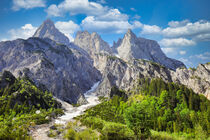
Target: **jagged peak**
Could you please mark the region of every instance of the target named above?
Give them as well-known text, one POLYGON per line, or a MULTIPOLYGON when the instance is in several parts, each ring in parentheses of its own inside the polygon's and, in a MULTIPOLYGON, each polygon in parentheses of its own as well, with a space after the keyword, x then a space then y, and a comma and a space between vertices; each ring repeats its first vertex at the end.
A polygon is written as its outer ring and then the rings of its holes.
POLYGON ((33 36, 34 37, 44 38, 48 38, 53 40, 59 43, 61 43, 67 45, 69 44, 69 38, 66 36, 56 28, 53 21, 49 19, 46 19, 42 24, 36 31, 33 36))
POLYGON ((47 19, 42 23, 48 25, 53 25, 54 27, 54 22, 50 19, 49 18, 47 19))
POLYGON ((128 28, 128 30, 124 36, 123 40, 124 39, 128 38, 131 39, 137 39, 137 37, 130 28, 129 30, 128 28))
POLYGON ((77 31, 76 36, 81 35, 90 35, 90 33, 86 30, 82 31, 77 31))

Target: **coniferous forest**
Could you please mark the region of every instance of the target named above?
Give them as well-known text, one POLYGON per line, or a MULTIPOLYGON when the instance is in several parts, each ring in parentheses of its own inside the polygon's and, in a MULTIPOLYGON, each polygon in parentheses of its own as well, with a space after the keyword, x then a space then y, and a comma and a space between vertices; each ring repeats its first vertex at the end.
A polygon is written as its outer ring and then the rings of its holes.
POLYGON ((31 139, 29 132, 30 128, 34 127, 35 125, 39 125, 44 123, 48 123, 51 119, 64 112, 60 109, 61 105, 57 102, 55 100, 50 92, 46 91, 44 92, 34 85, 35 84, 26 78, 17 79, 9 72, 6 70, 0 80, 0 118, 0 140, 14 140, 19 139, 17 140, 31 139))
MULTIPOLYGON (((154 79, 150 80, 146 78, 138 79, 137 85, 133 89, 128 92, 126 92, 115 87, 111 89, 110 97, 100 97, 101 103, 89 109, 82 115, 75 118, 76 122, 74 123, 70 122, 66 128, 59 128, 62 134, 64 139, 83 140, 87 139, 120 140, 135 139, 133 140, 146 139, 196 139, 209 139, 209 134, 210 126, 209 122, 210 114, 210 101, 202 95, 198 95, 191 90, 182 85, 178 85, 173 83, 166 83, 160 79, 154 79), (85 130, 80 132, 75 130, 78 124, 79 121, 81 126, 86 126, 85 130)), ((0 101, 0 139, 31 139, 29 131, 31 129, 36 125, 38 125, 49 122, 58 115, 63 113, 62 109, 60 109, 61 105, 53 98, 52 94, 47 91, 44 92, 26 77, 17 79, 9 72, 4 72, 1 80, 0 101)), ((51 137, 57 136, 53 132, 48 134, 51 137)))
POLYGON ((182 85, 178 85, 173 83, 166 83, 160 79, 154 79, 150 81, 149 79, 140 79, 137 85, 131 92, 127 93, 123 91, 117 90, 114 86, 110 94, 114 96, 109 100, 102 97, 103 102, 100 104, 86 111, 86 113, 78 119, 85 125, 95 130, 95 129, 101 133, 101 139, 208 139, 209 137, 210 123, 209 125, 210 113, 210 101, 202 95, 195 94, 191 89, 189 89, 182 85), (129 97, 126 96, 130 93, 129 97))

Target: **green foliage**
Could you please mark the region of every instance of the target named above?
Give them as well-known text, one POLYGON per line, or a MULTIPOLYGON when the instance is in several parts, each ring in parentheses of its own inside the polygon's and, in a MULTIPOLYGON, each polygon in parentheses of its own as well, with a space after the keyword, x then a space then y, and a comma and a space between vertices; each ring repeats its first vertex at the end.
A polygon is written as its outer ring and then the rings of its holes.
POLYGON ((125 121, 128 127, 132 129, 137 137, 142 138, 140 139, 144 139, 146 138, 150 135, 150 131, 149 130, 152 123, 151 116, 151 111, 149 107, 151 105, 146 101, 142 101, 144 102, 132 104, 129 108, 127 108, 124 114, 125 121))
POLYGON ((60 105, 53 99, 52 94, 47 91, 43 92, 38 88, 30 81, 25 78, 21 79, 17 79, 13 84, 9 85, 1 91, 3 91, 0 97, 0 139, 11 139, 9 140, 18 139, 30 139, 28 132, 29 128, 34 125, 39 124, 47 123, 53 118, 59 114, 62 114, 63 112, 59 107, 60 105))
POLYGON ((126 126, 126 129, 130 129, 129 131, 131 135, 128 135, 127 139, 147 139, 145 138, 154 139, 208 139, 209 135, 210 125, 209 121, 210 115, 210 102, 207 98, 202 95, 198 95, 191 90, 182 85, 178 85, 174 83, 167 83, 160 79, 151 79, 144 78, 139 80, 137 85, 132 91, 131 89, 132 94, 121 91, 113 87, 111 93, 114 96, 109 100, 102 100, 102 103, 94 107, 87 110, 85 114, 80 117, 80 120, 84 126, 85 125, 90 128, 97 130, 101 133, 101 138, 108 139, 114 137, 113 139, 121 138, 122 133, 117 129, 126 126), (128 98, 123 95, 128 95, 132 95, 128 98), (109 138, 109 132, 111 135, 109 138), (114 133, 110 133, 110 131, 114 133))
POLYGON ((93 130, 89 128, 84 130, 79 130, 79 131, 76 129, 77 127, 75 124, 69 123, 67 128, 68 128, 65 134, 64 133, 64 138, 70 140, 98 140, 99 138, 96 132, 96 131, 93 130))

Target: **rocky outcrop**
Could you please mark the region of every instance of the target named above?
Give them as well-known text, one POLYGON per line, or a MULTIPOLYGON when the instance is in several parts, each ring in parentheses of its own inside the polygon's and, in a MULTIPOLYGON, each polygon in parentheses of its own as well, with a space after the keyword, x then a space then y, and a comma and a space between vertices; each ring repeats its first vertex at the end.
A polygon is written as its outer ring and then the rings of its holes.
POLYGON ((113 48, 116 50, 119 57, 126 61, 129 61, 133 59, 143 59, 155 62, 160 64, 166 67, 174 70, 177 68, 181 67, 185 67, 185 65, 181 62, 177 60, 172 59, 167 57, 166 56, 162 51, 160 47, 157 42, 153 40, 149 40, 144 38, 140 38, 135 35, 131 30, 128 30, 123 39, 114 44, 113 48))
POLYGON ((108 96, 110 93, 112 87, 115 86, 121 89, 129 91, 130 90, 134 87, 138 79, 141 78, 146 77, 151 79, 154 78, 160 78, 164 80, 166 82, 174 82, 180 84, 186 85, 189 88, 193 89, 193 91, 199 94, 204 94, 209 100, 210 98, 210 94, 209 90, 210 84, 210 78, 209 80, 210 74, 210 64, 204 64, 206 65, 201 64, 197 67, 199 68, 193 70, 184 68, 179 68, 175 71, 169 69, 159 64, 154 62, 141 59, 134 59, 131 61, 127 62, 115 56, 111 56, 106 54, 99 54, 94 58, 97 60, 94 60, 95 64, 94 64, 98 70, 100 70, 103 75, 103 79, 97 90, 96 94, 101 95, 108 96))
POLYGON ((160 64, 144 60, 138 59, 140 60, 134 60, 129 62, 129 63, 117 57, 108 55, 106 54, 98 54, 95 58, 94 62, 98 62, 99 63, 95 64, 96 68, 100 70, 103 75, 103 79, 97 91, 97 94, 102 95, 107 95, 110 93, 111 87, 115 86, 122 89, 126 90, 130 90, 135 84, 136 80, 137 80, 142 77, 158 78, 162 78, 165 81, 172 81, 170 74, 171 71, 165 67, 160 65, 160 64))
POLYGON ((52 92, 55 96, 63 100, 67 101, 71 103, 83 103, 85 102, 83 94, 86 91, 96 82, 100 80, 101 76, 99 71, 93 67, 92 61, 83 56, 80 52, 69 48, 68 46, 60 44, 47 38, 43 39, 39 38, 30 38, 26 40, 20 39, 12 41, 0 42, 0 56, 1 64, 0 71, 7 70, 12 72, 16 77, 20 77, 27 76, 39 86, 46 88, 52 92))
POLYGON ((47 20, 43 22, 43 23, 37 30, 33 36, 34 37, 44 38, 48 38, 57 42, 57 43, 66 44, 64 45, 69 45, 69 41, 68 37, 67 37, 56 28, 53 22, 49 19, 47 19, 47 20))
POLYGON ((208 63, 204 64, 199 64, 197 68, 191 69, 193 68, 187 69, 182 69, 180 68, 175 71, 177 72, 171 72, 171 76, 173 81, 178 83, 181 84, 185 85, 189 88, 193 89, 195 93, 204 94, 209 100, 210 98, 210 64, 208 63))
POLYGON ((74 41, 74 44, 78 46, 88 52, 88 53, 92 58, 96 55, 94 54, 101 53, 106 53, 111 54, 112 52, 112 51, 107 42, 103 41, 99 35, 95 32, 94 31, 91 35, 89 32, 85 31, 83 32, 78 32, 74 41))

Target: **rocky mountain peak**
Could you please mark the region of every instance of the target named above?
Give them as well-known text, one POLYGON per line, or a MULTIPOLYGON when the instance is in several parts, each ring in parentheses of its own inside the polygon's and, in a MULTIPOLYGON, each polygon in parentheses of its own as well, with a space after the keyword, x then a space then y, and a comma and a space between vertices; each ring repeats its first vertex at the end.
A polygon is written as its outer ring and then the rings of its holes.
POLYGON ((58 43, 64 44, 67 45, 69 44, 69 40, 68 37, 67 37, 56 28, 53 22, 53 21, 50 20, 50 19, 46 19, 48 20, 45 20, 42 24, 37 30, 33 36, 34 37, 44 38, 48 38, 53 40, 57 42, 58 43))
POLYGON ((130 41, 134 39, 134 40, 138 38, 137 37, 130 28, 129 30, 128 28, 128 30, 125 35, 123 39, 129 39, 130 41))
POLYGON ((107 42, 106 42, 103 40, 102 39, 96 32, 90 33, 86 31, 82 31, 84 32, 78 32, 74 41, 74 44, 78 46, 88 52, 88 54, 92 57, 94 57, 94 54, 97 53, 105 52, 112 53, 111 49, 107 42))
POLYGON ((129 61, 135 59, 143 59, 155 62, 160 64, 166 67, 174 70, 179 67, 185 67, 185 66, 182 62, 172 59, 168 58, 162 51, 159 45, 156 41, 138 37, 129 29, 125 35, 124 36, 123 40, 119 42, 118 46, 115 45, 116 50, 119 57, 126 61, 129 61))
POLYGON ((46 20, 42 23, 46 26, 50 27, 55 28, 54 22, 52 20, 48 19, 46 20))

